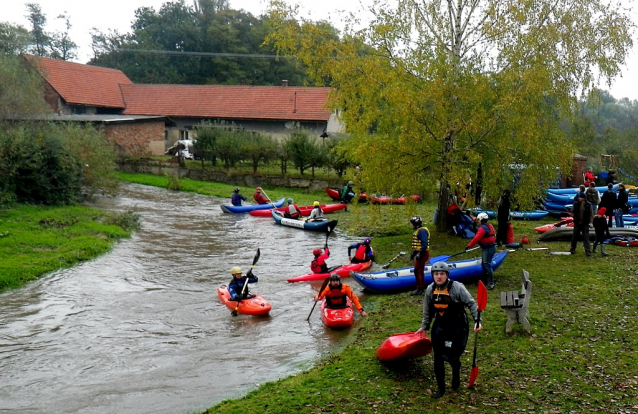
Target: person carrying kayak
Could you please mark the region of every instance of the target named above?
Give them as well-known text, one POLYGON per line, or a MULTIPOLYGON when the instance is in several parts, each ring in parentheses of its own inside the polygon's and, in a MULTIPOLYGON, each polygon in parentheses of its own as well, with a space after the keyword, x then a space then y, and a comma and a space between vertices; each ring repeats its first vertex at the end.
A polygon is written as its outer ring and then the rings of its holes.
POLYGON ((253 195, 254 200, 260 205, 270 203, 272 202, 263 194, 263 190, 261 187, 257 187, 254 194, 253 195))
POLYGON ((476 217, 480 224, 475 236, 467 245, 466 250, 468 250, 478 243, 482 250, 483 281, 489 290, 493 289, 495 285, 493 274, 493 270, 491 266, 492 259, 496 251, 496 233, 494 227, 488 221, 489 217, 487 213, 481 213, 476 217))
POLYGON ((431 337, 433 348, 434 370, 438 391, 431 396, 438 399, 445 394, 445 369, 444 362, 447 361, 452 366, 452 389, 457 390, 460 385, 460 375, 461 363, 460 358, 464 351, 468 341, 469 327, 468 319, 465 308, 469 309, 475 322, 474 331, 478 332, 482 330, 481 324, 476 324, 478 317, 478 306, 463 284, 449 279, 449 265, 444 262, 437 262, 432 265, 431 272, 434 281, 427 288, 424 296, 421 327, 416 331, 417 335, 429 329, 432 322, 431 337))
POLYGON ((424 267, 429 258, 429 239, 430 235, 428 229, 422 225, 422 220, 420 216, 414 216, 409 220, 414 230, 412 237, 412 248, 411 259, 415 260, 414 265, 414 272, 416 280, 416 290, 412 291, 410 295, 414 296, 423 294, 425 287, 424 267))
POLYGON ((374 260, 374 254, 373 250, 370 245, 371 241, 370 237, 366 237, 362 243, 356 243, 348 247, 348 256, 352 264, 360 263, 369 262, 374 260), (355 252, 354 257, 352 257, 351 252, 354 248, 355 252))
POLYGON ((312 272, 317 273, 328 273, 329 270, 327 265, 326 260, 330 256, 330 252, 327 245, 325 245, 323 250, 318 248, 313 250, 314 258, 310 265, 312 272))
POLYGON ((233 194, 231 197, 231 202, 233 206, 241 206, 243 201, 247 201, 247 197, 244 196, 240 194, 240 190, 237 186, 236 188, 235 186, 233 194))
POLYGON ((252 269, 248 272, 246 276, 242 276, 242 269, 238 267, 232 267, 231 272, 233 278, 228 285, 228 291, 230 295, 230 299, 233 301, 239 301, 245 299, 251 298, 255 296, 249 292, 248 288, 244 289, 244 285, 247 283, 258 283, 258 277, 252 274, 252 269))
POLYGON ((301 217, 301 213, 299 208, 295 203, 294 205, 294 201, 292 198, 288 198, 287 201, 287 206, 284 211, 284 217, 287 218, 294 219, 298 219, 301 217))
POLYGON ((341 283, 341 277, 336 273, 332 273, 329 278, 329 283, 323 291, 316 294, 314 298, 315 302, 325 298, 326 300, 326 306, 331 309, 341 309, 347 306, 348 297, 356 309, 360 312, 361 316, 366 317, 367 315, 360 303, 358 298, 349 286, 341 283))
POLYGON ((325 220, 324 212, 323 211, 320 206, 320 204, 318 201, 314 201, 313 206, 313 207, 307 220, 309 222, 317 221, 321 221, 325 220))

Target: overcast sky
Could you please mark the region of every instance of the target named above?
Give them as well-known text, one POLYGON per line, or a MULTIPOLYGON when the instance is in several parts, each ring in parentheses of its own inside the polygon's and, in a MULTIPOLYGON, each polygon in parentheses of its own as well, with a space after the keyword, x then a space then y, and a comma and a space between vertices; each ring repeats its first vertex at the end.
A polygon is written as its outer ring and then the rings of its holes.
MULTIPOLYGON (((28 26, 26 3, 38 3, 47 18, 47 31, 63 30, 63 22, 55 17, 65 12, 69 17, 72 25, 70 37, 79 47, 78 62, 84 63, 92 57, 90 30, 94 27, 105 33, 116 29, 121 33, 129 32, 135 9, 142 7, 154 7, 156 11, 168 0, 3 0, 0 9, 0 21, 28 26)), ((313 20, 328 19, 337 27, 341 26, 339 22, 340 11, 359 13, 361 9, 360 2, 367 3, 371 0, 318 0, 310 2, 306 0, 297 2, 308 5, 304 8, 313 20)), ((610 89, 612 95, 616 98, 628 97, 633 100, 638 100, 638 44, 628 56, 628 64, 623 70, 623 77, 617 79, 610 89)), ((237 9, 244 9, 256 15, 262 14, 268 1, 262 0, 230 0, 230 7, 237 9)), ((624 3, 632 5, 634 0, 620 0, 624 3)), ((192 0, 186 0, 186 4, 192 4, 192 0)))

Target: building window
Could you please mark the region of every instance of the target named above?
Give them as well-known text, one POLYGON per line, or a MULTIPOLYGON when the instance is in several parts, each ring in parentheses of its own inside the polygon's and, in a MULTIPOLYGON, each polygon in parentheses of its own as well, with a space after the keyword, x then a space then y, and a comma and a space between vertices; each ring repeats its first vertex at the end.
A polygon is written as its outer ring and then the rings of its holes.
POLYGON ((180 140, 188 140, 189 135, 189 131, 187 130, 180 130, 180 140))

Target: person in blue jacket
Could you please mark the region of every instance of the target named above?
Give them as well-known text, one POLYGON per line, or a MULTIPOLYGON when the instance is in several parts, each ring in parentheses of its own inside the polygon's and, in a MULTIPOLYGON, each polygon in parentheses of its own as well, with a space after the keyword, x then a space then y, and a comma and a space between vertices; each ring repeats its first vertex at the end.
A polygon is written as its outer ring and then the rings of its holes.
POLYGON ((233 195, 231 197, 231 202, 233 206, 241 206, 243 201, 246 201, 247 199, 246 197, 240 194, 240 189, 237 187, 235 187, 233 195))
POLYGON ((248 287, 244 288, 246 283, 258 283, 258 277, 252 274, 252 270, 253 269, 249 270, 246 276, 242 276, 242 269, 238 267, 234 267, 230 270, 233 277, 228 286, 228 291, 230 295, 230 299, 234 301, 238 301, 256 296, 249 293, 248 287))
POLYGON ((373 250, 370 245, 371 241, 370 237, 366 237, 362 243, 356 243, 348 247, 348 256, 352 264, 368 262, 374 260, 374 254, 373 250), (354 248, 355 252, 354 257, 352 256, 351 252, 354 248))

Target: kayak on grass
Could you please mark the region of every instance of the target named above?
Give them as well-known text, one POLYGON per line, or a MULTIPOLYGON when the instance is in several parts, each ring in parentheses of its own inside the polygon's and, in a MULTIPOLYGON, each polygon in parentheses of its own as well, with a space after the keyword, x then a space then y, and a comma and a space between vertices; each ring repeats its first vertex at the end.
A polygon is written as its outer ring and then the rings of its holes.
POLYGON ((414 195, 407 197, 403 195, 399 197, 381 196, 376 196, 372 195, 368 197, 369 201, 374 204, 397 204, 401 205, 405 204, 407 199, 411 199, 412 202, 421 202, 421 197, 417 195, 414 195))
POLYGON ((322 322, 328 327, 334 329, 344 329, 352 326, 354 319, 354 310, 349 299, 347 299, 347 305, 345 308, 335 309, 328 308, 325 299, 323 299, 321 305, 321 314, 322 322))
POLYGON ((381 361, 388 361, 422 357, 428 354, 432 351, 432 342, 423 330, 419 335, 413 332, 395 334, 389 337, 380 345, 376 351, 377 358, 381 361))
POLYGON ((533 229, 538 233, 543 233, 554 228, 565 227, 573 227, 573 217, 562 217, 560 221, 555 223, 552 223, 536 227, 533 229))
MULTIPOLYGON (((344 209, 348 206, 342 203, 337 204, 325 204, 320 206, 324 213, 327 214, 344 209)), ((271 215, 270 209, 255 210, 248 213, 252 216, 265 217, 270 217, 271 215)), ((304 206, 299 208, 301 215, 305 217, 309 216, 314 206, 304 206)), ((275 209, 278 211, 283 212, 285 211, 285 207, 275 209)))
POLYGON ((360 263, 352 264, 352 263, 345 265, 341 266, 327 273, 307 273, 307 274, 287 279, 287 281, 291 283, 298 282, 319 281, 323 281, 333 273, 337 273, 342 278, 349 277, 351 272, 360 272, 366 270, 372 266, 372 261, 360 263))
MULTIPOLYGON (((339 190, 332 189, 330 188, 326 188, 326 192, 329 197, 335 201, 341 201, 341 198, 339 190)), ((366 202, 367 200, 367 195, 364 191, 364 193, 359 194, 359 203, 366 202)))
MULTIPOLYGON (((573 228, 567 227, 553 228, 539 235, 538 241, 571 241, 573 233, 573 228)), ((609 229, 610 236, 629 236, 638 238, 638 227, 635 226, 627 227, 614 227, 609 229)), ((590 230, 589 235, 590 240, 595 240, 595 232, 590 230)), ((582 241, 582 233, 578 239, 582 241)))
POLYGON ((238 307, 237 302, 230 299, 230 295, 226 285, 223 285, 218 288, 218 297, 229 309, 233 310, 237 307, 237 312, 241 314, 260 316, 267 315, 271 309, 271 305, 260 295, 256 295, 249 299, 244 299, 240 301, 238 307))
MULTIPOLYGON (((416 285, 416 280, 414 274, 414 267, 407 267, 405 268, 395 269, 379 272, 365 274, 353 272, 352 277, 363 287, 371 291, 380 293, 395 292, 414 289, 416 285)), ((449 277, 453 280, 466 280, 480 277, 483 273, 481 263, 481 258, 472 259, 454 262, 447 262, 450 268, 449 277)), ((503 262, 509 251, 505 250, 495 254, 491 264, 493 270, 496 270, 503 262)), ((431 265, 424 266, 425 285, 429 284, 433 282, 431 274, 431 265)))
POLYGON ((309 222, 302 219, 292 219, 284 218, 282 213, 276 210, 271 210, 271 214, 276 224, 279 224, 285 226, 304 230, 317 231, 325 231, 329 227, 333 230, 337 226, 338 220, 334 220, 330 221, 326 220, 320 221, 315 221, 309 222))
MULTIPOLYGON (((511 218, 515 220, 539 220, 547 216, 549 212, 545 210, 536 210, 534 211, 511 211, 510 214, 511 218)), ((496 211, 489 211, 477 209, 474 210, 475 214, 486 213, 490 219, 496 219, 497 215, 496 211)))
POLYGON ((285 198, 282 198, 272 203, 262 204, 248 204, 240 206, 226 205, 222 205, 220 206, 223 212, 228 213, 244 213, 253 211, 258 210, 270 210, 270 209, 282 207, 285 201, 285 198))

